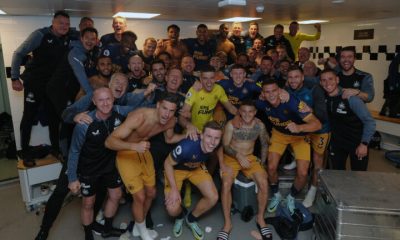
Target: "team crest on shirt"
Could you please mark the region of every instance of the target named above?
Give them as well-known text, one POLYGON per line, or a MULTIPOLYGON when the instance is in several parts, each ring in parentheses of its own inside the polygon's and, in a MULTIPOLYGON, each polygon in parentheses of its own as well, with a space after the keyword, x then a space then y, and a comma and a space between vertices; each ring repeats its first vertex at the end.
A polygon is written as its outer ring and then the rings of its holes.
POLYGON ((298 105, 298 109, 300 112, 304 112, 304 110, 305 110, 307 106, 305 102, 301 101, 300 101, 298 105))
POLYGON ((99 135, 100 133, 99 129, 98 129, 94 132, 92 132, 92 135, 95 136, 99 135))
POLYGON ((34 94, 31 92, 30 91, 27 95, 26 99, 24 100, 27 102, 35 103, 34 94))
POLYGON ((114 127, 118 127, 121 123, 121 120, 118 118, 116 118, 114 122, 114 127))
POLYGON ((186 98, 190 98, 192 95, 193 94, 189 91, 188 93, 187 91, 186 98))
POLYGON ((110 56, 110 51, 107 49, 103 51, 103 55, 106 56, 110 56))
POLYGON ((229 93, 233 93, 234 90, 230 88, 228 90, 229 93))
POLYGON ((342 114, 347 114, 347 111, 345 110, 346 108, 345 104, 342 102, 341 101, 338 105, 338 106, 336 110, 337 113, 342 114))
POLYGON ((242 92, 244 95, 248 94, 248 92, 247 88, 244 88, 242 91, 242 92))
POLYGON ((359 88, 360 86, 360 82, 359 81, 355 81, 353 85, 354 88, 359 88))

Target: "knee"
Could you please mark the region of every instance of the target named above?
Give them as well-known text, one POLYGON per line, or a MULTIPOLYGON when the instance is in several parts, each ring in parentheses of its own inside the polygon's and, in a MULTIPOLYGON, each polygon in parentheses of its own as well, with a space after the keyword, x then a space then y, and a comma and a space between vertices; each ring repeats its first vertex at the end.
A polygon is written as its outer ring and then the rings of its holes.
POLYGON ((146 198, 147 200, 151 199, 155 199, 156 195, 156 189, 154 188, 150 188, 152 189, 147 189, 146 192, 146 198))
POLYGON ((213 191, 213 193, 208 196, 207 195, 207 199, 208 199, 211 206, 214 206, 217 202, 219 198, 218 193, 217 191, 213 191))
POLYGON ((222 186, 224 191, 225 192, 230 192, 231 190, 231 186, 232 188, 233 181, 231 176, 225 178, 224 177, 222 186))
POLYGON ((144 192, 145 191, 140 191, 134 194, 133 195, 134 203, 136 203, 142 205, 143 205, 143 204, 145 201, 146 196, 144 192))
POLYGON ((181 211, 180 206, 181 205, 176 204, 174 205, 166 205, 166 209, 168 213, 168 215, 169 215, 173 217, 175 217, 179 215, 181 211))
POLYGON ((82 202, 82 209, 87 210, 92 210, 94 206, 94 201, 86 200, 84 199, 82 202))
POLYGON ((277 171, 277 165, 273 164, 268 164, 268 174, 271 175, 275 174, 277 171))
POLYGON ((121 189, 119 189, 112 192, 109 192, 108 196, 110 200, 114 201, 118 201, 120 200, 122 196, 122 192, 121 189))
POLYGON ((304 169, 298 168, 297 175, 299 178, 307 178, 308 174, 308 168, 302 168, 304 169))

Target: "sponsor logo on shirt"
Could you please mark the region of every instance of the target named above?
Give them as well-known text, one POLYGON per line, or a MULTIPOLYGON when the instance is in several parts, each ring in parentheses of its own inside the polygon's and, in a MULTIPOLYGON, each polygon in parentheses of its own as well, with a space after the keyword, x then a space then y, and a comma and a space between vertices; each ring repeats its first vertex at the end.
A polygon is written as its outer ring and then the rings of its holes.
POLYGON ((94 132, 92 132, 92 135, 95 136, 99 135, 100 133, 99 129, 98 129, 94 132))

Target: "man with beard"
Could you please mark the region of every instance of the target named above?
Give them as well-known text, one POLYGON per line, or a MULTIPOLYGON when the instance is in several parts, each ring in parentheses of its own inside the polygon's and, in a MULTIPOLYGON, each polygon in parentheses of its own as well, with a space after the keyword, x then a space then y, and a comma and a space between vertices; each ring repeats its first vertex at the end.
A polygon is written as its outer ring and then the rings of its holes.
POLYGON ((182 57, 187 54, 187 48, 184 42, 179 39, 180 29, 177 25, 173 24, 167 27, 168 39, 166 40, 162 39, 157 42, 156 54, 157 56, 162 52, 166 51, 170 54, 172 58, 172 62, 171 66, 179 66, 181 61, 182 57))
MULTIPOLYGON (((109 83, 112 71, 112 65, 111 58, 106 56, 100 56, 97 60, 96 66, 97 74, 89 78, 89 82, 92 88, 94 89, 98 88, 102 86, 107 86, 109 83)), ((86 94, 82 87, 76 97, 76 100, 78 100, 86 94)))
POLYGON ((360 97, 363 101, 367 103, 371 102, 374 98, 375 93, 374 89, 374 85, 372 75, 366 72, 356 69, 354 65, 356 59, 355 58, 356 53, 354 47, 347 46, 341 49, 340 54, 339 62, 340 68, 336 66, 333 59, 329 59, 329 65, 337 70, 338 70, 339 84, 343 89, 343 98, 348 98, 352 96, 356 96, 360 97))
POLYGON ((166 70, 164 62, 160 60, 154 60, 151 66, 151 75, 144 79, 143 82, 146 87, 149 83, 153 83, 157 85, 157 87, 159 87, 163 88, 165 84, 165 78, 166 70))

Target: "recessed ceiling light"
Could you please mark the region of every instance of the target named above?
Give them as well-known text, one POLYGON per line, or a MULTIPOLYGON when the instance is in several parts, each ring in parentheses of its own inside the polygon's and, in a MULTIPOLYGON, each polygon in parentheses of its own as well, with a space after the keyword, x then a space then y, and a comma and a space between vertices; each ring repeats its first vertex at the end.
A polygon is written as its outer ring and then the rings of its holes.
POLYGON ((161 14, 155 13, 148 13, 130 12, 118 12, 112 17, 120 16, 128 18, 144 19, 148 19, 153 18, 160 15, 161 14))
POLYGON ((309 24, 322 23, 329 22, 329 20, 305 20, 303 21, 298 21, 299 24, 309 24))
POLYGON ((225 22, 245 22, 257 20, 261 19, 262 18, 248 17, 232 17, 234 18, 229 18, 220 20, 218 21, 225 22))
POLYGON ((335 4, 342 3, 346 1, 344 0, 332 0, 331 2, 335 4))
POLYGON ((0 9, 0 14, 3 15, 7 14, 7 13, 1 10, 0 9))

